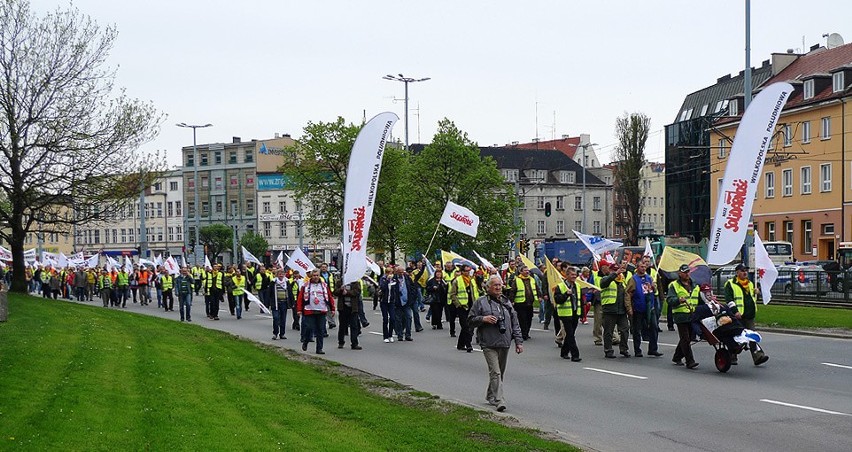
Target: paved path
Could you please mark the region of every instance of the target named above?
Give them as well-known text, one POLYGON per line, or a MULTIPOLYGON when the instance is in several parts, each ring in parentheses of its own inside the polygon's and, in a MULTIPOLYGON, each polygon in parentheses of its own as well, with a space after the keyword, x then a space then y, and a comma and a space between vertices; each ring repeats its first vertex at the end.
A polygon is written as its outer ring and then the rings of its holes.
MULTIPOLYGON (((713 365, 713 349, 704 342, 692 347, 701 366, 692 371, 672 365, 670 361, 678 336, 665 330, 660 336, 662 358, 634 358, 604 359, 602 347, 592 345, 591 326, 580 325, 577 332, 583 362, 575 363, 560 359, 550 331, 544 331, 536 324, 523 354, 510 356, 506 378, 507 413, 534 427, 557 433, 581 447, 598 450, 757 451, 801 450, 852 451, 852 342, 846 339, 764 333, 764 346, 771 359, 765 366, 753 367, 747 354, 726 374, 718 373, 713 365)), ((485 409, 492 408, 485 403, 486 366, 480 352, 468 353, 457 351, 447 329, 416 332, 413 342, 382 343, 380 311, 369 311, 371 326, 364 330, 361 340, 364 350, 336 349, 336 329, 326 341, 325 358, 358 368, 445 398, 485 409)), ((203 301, 197 298, 193 324, 229 332, 259 342, 300 350, 298 332, 288 330, 288 340, 271 341, 271 318, 252 309, 239 321, 223 310, 220 321, 206 320, 203 301)), ((178 320, 178 313, 134 305, 126 310, 178 320)))

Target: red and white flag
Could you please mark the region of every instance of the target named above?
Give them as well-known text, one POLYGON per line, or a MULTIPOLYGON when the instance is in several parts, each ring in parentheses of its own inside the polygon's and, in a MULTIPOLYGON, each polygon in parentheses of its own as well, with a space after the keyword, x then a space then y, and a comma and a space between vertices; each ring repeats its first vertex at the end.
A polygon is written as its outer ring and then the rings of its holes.
POLYGON ((367 266, 366 256, 368 236, 372 218, 386 141, 398 117, 395 113, 385 112, 374 117, 363 126, 358 135, 352 149, 347 170, 343 218, 343 285, 359 280, 366 274, 367 266))
POLYGON ((770 146, 777 122, 784 106, 793 88, 789 83, 774 83, 761 90, 746 110, 738 127, 725 170, 724 178, 719 190, 717 206, 710 233, 710 240, 706 262, 711 265, 725 265, 732 261, 740 250, 744 242, 751 216, 757 188, 761 177, 767 151, 770 146))
POLYGON ((474 237, 478 234, 479 217, 470 210, 464 207, 448 201, 439 223, 452 229, 470 236, 474 237))
POLYGON ((756 230, 754 232, 754 246, 756 273, 756 278, 760 284, 760 288, 763 300, 763 304, 768 304, 771 299, 771 289, 775 282, 778 276, 778 270, 773 263, 756 230))
POLYGON ((167 271, 170 275, 176 275, 180 273, 180 269, 176 261, 172 255, 164 261, 163 266, 167 271))
POLYGON ((296 248, 291 254, 286 264, 286 266, 295 270, 304 278, 308 273, 316 268, 312 261, 308 258, 301 248, 296 248))

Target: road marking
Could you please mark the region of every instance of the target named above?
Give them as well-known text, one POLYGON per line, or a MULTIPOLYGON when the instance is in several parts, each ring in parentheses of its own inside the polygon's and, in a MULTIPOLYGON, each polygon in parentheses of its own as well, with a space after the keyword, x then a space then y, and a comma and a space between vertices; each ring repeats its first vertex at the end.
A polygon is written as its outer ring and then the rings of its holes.
POLYGON ((852 414, 845 413, 828 410, 812 407, 788 403, 766 399, 760 399, 761 402, 764 402, 784 406, 798 408, 822 413, 827 414, 831 414, 845 416, 852 416, 852 414))
POLYGON ((610 374, 618 376, 621 376, 643 380, 649 378, 647 377, 641 376, 623 373, 612 371, 601 369, 586 367, 582 369, 598 372, 610 374))
POLYGON ((378 332, 370 331, 367 333, 377 335, 382 335, 383 337, 383 332, 378 332))
MULTIPOLYGON (((478 352, 482 352, 482 350, 474 347, 473 349, 472 347, 472 350, 478 352)), ((456 346, 454 345, 450 345, 454 348, 456 348, 456 346)), ((461 351, 460 349, 459 351, 461 351)))
POLYGON ((669 346, 673 347, 677 347, 679 345, 677 344, 661 343, 658 342, 658 345, 669 346))
POLYGON ((831 363, 823 362, 825 363, 820 363, 827 366, 843 368, 852 370, 852 366, 849 366, 831 363))

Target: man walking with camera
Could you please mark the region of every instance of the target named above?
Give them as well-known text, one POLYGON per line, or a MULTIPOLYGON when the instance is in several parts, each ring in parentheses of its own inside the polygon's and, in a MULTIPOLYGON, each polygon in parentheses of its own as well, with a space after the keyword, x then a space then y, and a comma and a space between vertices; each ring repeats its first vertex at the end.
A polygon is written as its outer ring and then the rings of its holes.
POLYGON ((523 352, 523 340, 517 316, 509 300, 502 295, 503 285, 502 279, 496 275, 492 275, 485 284, 487 294, 474 302, 468 314, 468 322, 471 328, 477 328, 477 338, 485 357, 489 372, 489 383, 486 394, 486 398, 489 404, 495 406, 497 411, 501 412, 506 409, 506 401, 503 394, 502 382, 505 372, 509 348, 512 340, 515 340, 515 351, 519 354, 523 352))

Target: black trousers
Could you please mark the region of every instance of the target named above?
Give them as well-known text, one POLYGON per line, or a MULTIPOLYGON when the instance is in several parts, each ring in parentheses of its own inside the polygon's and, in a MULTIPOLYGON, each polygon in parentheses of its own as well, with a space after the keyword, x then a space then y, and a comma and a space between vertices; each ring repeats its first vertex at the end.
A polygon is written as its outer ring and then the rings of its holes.
POLYGON ((430 305, 431 315, 431 325, 438 329, 442 329, 443 313, 443 304, 439 303, 433 303, 430 305))
POLYGON ((471 341, 472 343, 472 337, 468 322, 468 309, 465 307, 459 307, 455 310, 459 321, 460 329, 458 334, 457 349, 468 349, 472 348, 471 341))
POLYGON ((529 333, 534 315, 534 309, 532 304, 528 303, 517 303, 513 305, 517 314, 522 336, 524 340, 529 339, 529 333))
POLYGON ((173 290, 169 289, 162 292, 162 301, 164 310, 171 311, 173 310, 174 302, 173 294, 173 290))
POLYGON ((561 348, 560 354, 563 358, 569 356, 574 359, 580 358, 579 350, 576 342, 575 333, 579 320, 577 316, 571 316, 569 317, 558 317, 565 332, 565 336, 563 340, 563 344, 561 348))
POLYGON ((359 316, 357 312, 353 312, 351 307, 347 307, 343 304, 338 312, 339 316, 338 323, 338 343, 341 345, 345 344, 345 338, 348 333, 351 342, 351 346, 358 346, 359 342, 358 337, 361 333, 361 328, 359 316))
POLYGON ((691 347, 691 323, 686 322, 684 323, 676 323, 676 325, 679 337, 679 341, 672 359, 673 361, 678 362, 685 357, 686 361, 686 364, 691 364, 695 362, 691 347))
POLYGON ((447 320, 449 324, 450 333, 451 337, 456 335, 456 318, 458 314, 457 309, 453 304, 448 304, 446 313, 447 315, 447 320))

